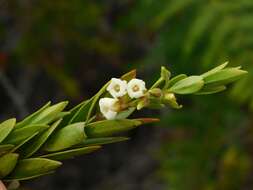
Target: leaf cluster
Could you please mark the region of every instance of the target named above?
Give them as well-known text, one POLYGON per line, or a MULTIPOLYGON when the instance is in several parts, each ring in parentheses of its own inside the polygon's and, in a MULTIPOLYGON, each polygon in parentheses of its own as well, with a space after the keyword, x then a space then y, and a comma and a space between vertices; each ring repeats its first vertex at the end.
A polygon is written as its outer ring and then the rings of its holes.
MULTIPOLYGON (((178 104, 176 100, 175 94, 185 95, 186 94, 206 94, 215 93, 225 89, 226 85, 239 79, 247 72, 240 69, 240 67, 226 68, 227 62, 199 76, 188 76, 184 74, 170 78, 171 74, 165 67, 161 67, 161 76, 145 94, 144 97, 129 101, 123 102, 125 107, 118 118, 114 120, 105 120, 98 109, 98 103, 99 99, 108 95, 106 89, 110 81, 103 86, 96 95, 78 105, 70 110, 65 110, 68 102, 64 101, 53 105, 49 102, 40 109, 27 117, 21 121, 17 122, 15 118, 4 121, 0 125, 0 179, 6 181, 19 181, 33 178, 48 174, 53 172, 62 165, 62 160, 68 159, 77 156, 90 153, 99 149, 105 144, 128 140, 128 138, 118 136, 118 134, 131 130, 144 124, 155 122, 160 120, 153 118, 127 119, 128 116, 132 114, 135 109, 140 109, 146 107, 154 107, 160 109, 163 105, 167 104, 175 108, 182 108, 178 104)), ((136 77, 136 71, 134 70, 120 77, 124 80, 130 80, 136 77)))
MULTIPOLYGON (((94 120, 96 112, 98 98, 106 91, 103 87, 94 97, 81 103, 69 111, 65 111, 68 102, 62 102, 52 105, 50 101, 40 109, 27 117, 21 121, 17 122, 15 118, 5 121, 0 124, 0 179, 5 181, 26 180, 48 174, 53 172, 62 165, 62 160, 72 158, 76 156, 90 153, 99 149, 105 144, 113 143, 128 140, 128 138, 117 136, 117 134, 133 129, 143 124, 157 121, 157 119, 146 118, 140 119, 123 119, 111 121, 107 120, 94 120)), ((130 72, 126 77, 129 77, 130 72)))

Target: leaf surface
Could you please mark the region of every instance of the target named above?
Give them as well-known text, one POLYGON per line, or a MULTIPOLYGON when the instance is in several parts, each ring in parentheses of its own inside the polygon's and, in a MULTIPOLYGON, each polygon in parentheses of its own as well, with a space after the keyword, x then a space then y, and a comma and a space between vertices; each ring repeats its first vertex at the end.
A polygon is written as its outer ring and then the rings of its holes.
POLYGON ((18 158, 18 154, 14 153, 8 153, 10 154, 6 154, 0 157, 0 179, 1 179, 6 176, 15 168, 18 158))
POLYGON ((49 102, 37 111, 30 115, 20 122, 17 123, 16 128, 20 128, 25 126, 31 124, 34 119, 37 119, 35 118, 39 116, 37 115, 39 115, 46 109, 51 105, 51 102, 49 102))
POLYGON ((59 130, 49 138, 49 139, 46 143, 43 149, 44 150, 51 152, 58 151, 69 148, 74 145, 81 143, 86 137, 84 130, 84 122, 79 122, 81 123, 77 123, 69 125, 59 130))
POLYGON ((88 124, 85 128, 86 133, 88 137, 93 137, 91 138, 98 137, 104 137, 109 136, 130 130, 139 126, 145 123, 150 123, 158 121, 159 120, 151 118, 147 118, 145 119, 137 119, 129 120, 131 119, 115 120, 105 120, 92 123, 88 124))
POLYGON ((58 120, 44 132, 37 137, 37 138, 32 141, 27 145, 25 147, 20 154, 26 158, 30 157, 31 156, 39 150, 42 145, 46 142, 49 137, 55 130, 58 126, 62 120, 58 120))
POLYGON ((0 124, 0 143, 7 137, 14 128, 14 127, 16 123, 16 119, 14 118, 12 119, 10 119, 5 121, 0 124))
POLYGON ((34 124, 35 125, 31 125, 23 127, 18 129, 14 129, 10 134, 3 142, 3 143, 8 144, 12 144, 17 145, 24 141, 24 140, 28 138, 34 134, 42 131, 48 128, 50 126, 46 125, 42 125, 34 124))
POLYGON ((97 150, 101 148, 101 146, 90 146, 88 147, 79 148, 63 151, 54 153, 41 156, 43 158, 47 158, 55 160, 63 160, 73 158, 76 156, 87 154, 97 150))
POLYGON ((192 76, 188 77, 179 81, 172 86, 169 90, 174 93, 179 94, 190 94, 194 93, 198 91, 203 87, 204 83, 203 78, 200 76, 192 76))
POLYGON ((44 158, 31 158, 27 159, 19 160, 14 170, 13 171, 7 179, 12 180, 23 180, 30 179, 43 175, 47 174, 54 171, 54 170, 62 165, 62 163, 60 162, 44 158))

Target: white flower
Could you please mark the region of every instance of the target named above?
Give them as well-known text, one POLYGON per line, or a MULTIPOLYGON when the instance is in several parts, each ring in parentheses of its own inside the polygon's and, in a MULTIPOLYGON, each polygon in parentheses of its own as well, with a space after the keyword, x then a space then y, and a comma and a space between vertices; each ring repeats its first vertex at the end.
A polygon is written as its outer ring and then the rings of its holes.
POLYGON ((128 95, 132 98, 138 98, 143 97, 146 90, 145 83, 143 80, 137 79, 133 79, 128 83, 127 92, 128 90, 128 95))
POLYGON ((123 80, 115 78, 112 78, 110 83, 108 87, 107 86, 107 91, 109 91, 109 93, 113 96, 111 97, 118 98, 124 96, 127 92, 127 82, 123 80))
POLYGON ((106 119, 111 120, 115 119, 117 115, 117 112, 118 100, 113 98, 101 98, 99 101, 100 110, 103 115, 106 119))

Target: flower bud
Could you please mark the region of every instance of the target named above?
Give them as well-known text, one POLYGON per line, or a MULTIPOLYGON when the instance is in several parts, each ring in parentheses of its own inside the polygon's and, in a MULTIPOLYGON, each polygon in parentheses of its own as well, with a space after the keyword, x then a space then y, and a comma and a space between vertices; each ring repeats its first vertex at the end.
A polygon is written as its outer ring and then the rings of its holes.
POLYGON ((175 101, 176 99, 175 94, 173 93, 165 93, 164 98, 165 100, 170 101, 175 101))
POLYGON ((161 97, 162 95, 162 90, 158 88, 152 88, 154 89, 150 89, 149 92, 150 94, 156 97, 161 97))
POLYGON ((100 110, 104 117, 109 120, 112 120, 116 118, 120 105, 119 107, 119 103, 117 99, 109 98, 102 98, 99 100, 99 104, 100 110))
POLYGON ((179 109, 182 108, 182 107, 183 106, 178 104, 174 93, 166 92, 165 91, 164 96, 162 102, 166 104, 168 104, 173 108, 179 109))

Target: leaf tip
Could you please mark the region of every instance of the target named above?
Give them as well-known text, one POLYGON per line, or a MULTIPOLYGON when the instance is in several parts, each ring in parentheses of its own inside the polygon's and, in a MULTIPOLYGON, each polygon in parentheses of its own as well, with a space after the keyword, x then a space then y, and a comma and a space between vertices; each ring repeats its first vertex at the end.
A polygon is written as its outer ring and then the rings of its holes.
POLYGON ((158 122, 161 120, 157 118, 138 118, 140 119, 136 119, 142 122, 142 124, 144 124, 158 122))

